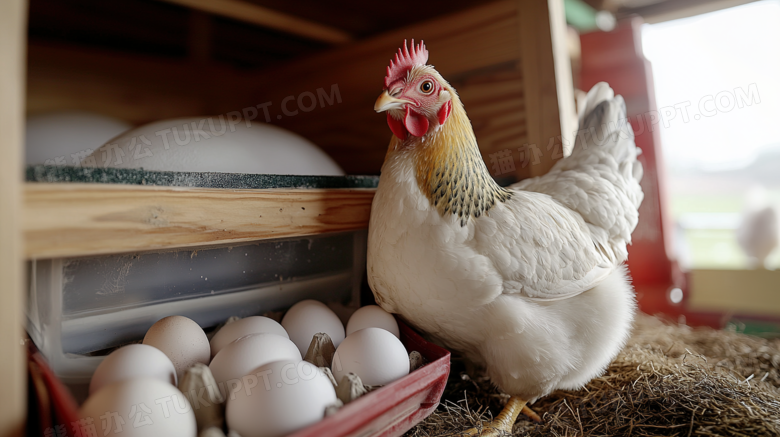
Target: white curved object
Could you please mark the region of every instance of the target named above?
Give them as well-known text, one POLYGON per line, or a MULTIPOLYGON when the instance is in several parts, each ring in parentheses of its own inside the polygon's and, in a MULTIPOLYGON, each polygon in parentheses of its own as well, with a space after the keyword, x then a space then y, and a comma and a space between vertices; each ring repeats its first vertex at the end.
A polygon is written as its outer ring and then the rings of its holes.
POLYGON ((107 356, 98 366, 91 379, 89 389, 90 394, 94 393, 106 385, 125 380, 142 377, 154 378, 176 386, 178 381, 174 365, 164 353, 155 347, 142 344, 132 344, 117 349, 107 356))
POLYGON ((94 429, 85 426, 86 431, 79 434, 83 436, 92 435, 123 437, 148 437, 152 436, 181 437, 195 437, 197 433, 197 425, 193 407, 185 394, 172 385, 154 378, 134 378, 117 382, 103 387, 88 398, 79 411, 80 423, 94 425, 94 429))
POLYGON ((279 323, 272 319, 261 316, 250 316, 230 323, 221 328, 212 338, 210 342, 212 359, 225 347, 238 339, 253 334, 261 334, 265 333, 278 335, 283 337, 289 339, 289 336, 283 327, 279 323))
POLYGON ((263 334, 251 334, 241 338, 225 346, 213 359, 209 367, 217 384, 227 383, 229 381, 239 379, 248 374, 254 368, 273 362, 282 360, 301 361, 302 357, 295 344, 288 339, 275 334, 261 333, 263 334))
POLYGON ((129 131, 105 144, 92 155, 94 162, 83 164, 101 167, 132 168, 160 171, 208 172, 301 175, 344 175, 343 171, 331 158, 311 142, 300 136, 278 127, 262 123, 250 123, 240 120, 231 120, 224 116, 172 119, 154 122, 129 131))

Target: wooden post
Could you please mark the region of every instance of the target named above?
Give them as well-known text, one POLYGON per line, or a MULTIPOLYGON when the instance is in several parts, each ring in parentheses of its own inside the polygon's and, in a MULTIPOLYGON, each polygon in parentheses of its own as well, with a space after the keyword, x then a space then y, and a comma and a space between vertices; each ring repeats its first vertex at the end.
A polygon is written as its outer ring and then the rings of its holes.
POLYGON ((549 0, 545 2, 534 0, 519 0, 518 15, 518 27, 521 56, 520 64, 526 89, 524 94, 526 110, 527 140, 530 147, 537 147, 541 152, 539 162, 518 170, 518 179, 543 175, 563 156, 561 135, 570 135, 574 130, 570 120, 574 112, 573 89, 570 66, 566 46, 566 27, 562 0, 549 0))
POLYGON ((24 96, 25 82, 24 78, 27 2, 23 0, 5 0, 0 3, 0 133, 0 247, 0 350, 2 354, 0 361, 0 386, 4 392, 0 399, 0 436, 23 436, 26 417, 26 398, 25 349, 20 344, 23 335, 22 272, 22 243, 19 218, 21 209, 24 96))

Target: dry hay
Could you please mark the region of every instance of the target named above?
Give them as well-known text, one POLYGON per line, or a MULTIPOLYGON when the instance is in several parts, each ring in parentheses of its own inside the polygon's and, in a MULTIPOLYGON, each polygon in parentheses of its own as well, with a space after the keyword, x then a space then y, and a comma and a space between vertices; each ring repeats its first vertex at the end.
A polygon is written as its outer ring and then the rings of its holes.
MULTIPOLYGON (((576 391, 558 391, 537 402, 532 408, 543 417, 543 423, 537 425, 521 415, 514 429, 514 435, 537 436, 780 436, 780 340, 770 340, 706 328, 693 329, 689 327, 663 323, 655 317, 640 315, 629 343, 610 366, 604 376, 594 379, 584 389, 576 391)), ((488 420, 499 412, 508 397, 496 391, 485 377, 469 378, 462 363, 454 359, 452 373, 441 404, 435 413, 406 434, 414 437, 447 435, 476 425, 479 420, 488 420)))

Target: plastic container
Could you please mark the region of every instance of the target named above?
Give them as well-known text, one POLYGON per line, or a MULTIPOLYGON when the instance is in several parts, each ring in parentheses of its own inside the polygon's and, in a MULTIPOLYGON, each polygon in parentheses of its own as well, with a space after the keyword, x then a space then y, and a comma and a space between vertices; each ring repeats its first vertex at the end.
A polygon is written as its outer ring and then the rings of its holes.
POLYGON ((229 247, 66 259, 34 260, 29 263, 29 287, 27 311, 28 333, 57 376, 74 391, 76 398, 81 400, 94 370, 111 348, 141 340, 150 326, 163 317, 175 314, 189 317, 207 329, 225 321, 230 316, 244 317, 288 308, 297 301, 309 298, 359 307, 360 286, 366 263, 366 232, 324 234, 305 238, 273 240, 229 247))

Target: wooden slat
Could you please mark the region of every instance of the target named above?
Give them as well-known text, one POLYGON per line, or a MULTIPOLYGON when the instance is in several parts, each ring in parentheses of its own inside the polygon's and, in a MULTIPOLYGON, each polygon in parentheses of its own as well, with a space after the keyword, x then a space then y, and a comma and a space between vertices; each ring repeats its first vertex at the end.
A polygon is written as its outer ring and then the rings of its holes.
POLYGON ((293 16, 241 0, 163 0, 169 2, 238 20, 266 27, 307 38, 330 43, 339 44, 348 42, 352 40, 351 36, 347 33, 338 29, 293 16))
POLYGON ((24 434, 27 382, 25 369, 26 351, 22 345, 24 316, 23 308, 23 280, 22 241, 20 231, 20 219, 24 114, 24 85, 26 25, 26 0, 5 0, 0 3, 0 133, 0 200, 0 279, 0 348, 2 355, 0 362, 0 386, 4 392, 0 399, 0 436, 20 436, 24 434))
POLYGON ((272 238, 292 237, 367 228, 374 189, 270 190, 231 190, 134 186, 102 184, 59 184, 27 183, 25 189, 23 216, 24 220, 25 255, 28 259, 78 256, 204 246, 242 242, 272 238))

